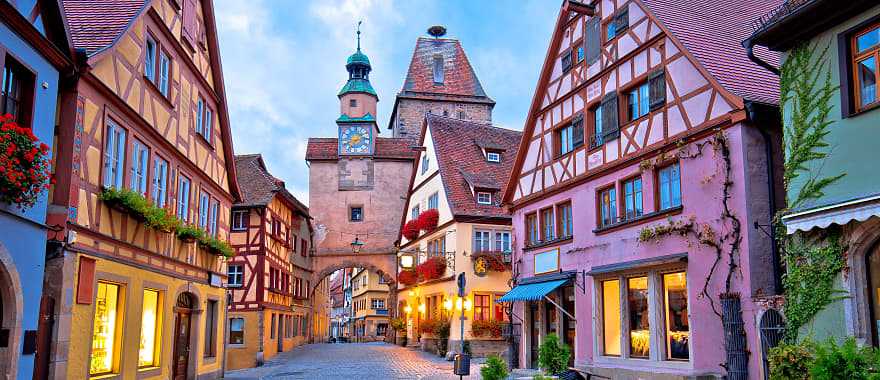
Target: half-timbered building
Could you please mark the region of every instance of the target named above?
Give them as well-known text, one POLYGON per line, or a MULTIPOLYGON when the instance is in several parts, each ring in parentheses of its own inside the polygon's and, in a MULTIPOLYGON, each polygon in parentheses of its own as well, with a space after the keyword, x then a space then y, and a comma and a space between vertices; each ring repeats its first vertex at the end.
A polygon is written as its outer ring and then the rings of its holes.
POLYGON ((228 317, 230 326, 228 368, 232 369, 253 367, 281 352, 289 350, 307 340, 311 307, 308 293, 310 288, 312 233, 308 209, 287 190, 283 182, 269 173, 260 154, 236 156, 236 171, 242 194, 241 201, 235 204, 232 209, 231 242, 236 254, 227 264, 228 287, 232 298, 228 317))
POLYGON ((61 252, 48 259, 44 290, 56 298, 54 344, 50 377, 61 379, 113 378, 130 379, 203 379, 220 378, 223 354, 225 291, 225 267, 221 247, 228 238, 230 209, 238 194, 233 161, 232 145, 212 0, 93 1, 71 0, 63 2, 63 11, 80 69, 61 99, 54 167, 57 182, 52 191, 47 223, 61 225, 61 252), (109 203, 107 194, 125 195, 109 203), (163 218, 157 218, 156 208, 164 210, 163 218), (178 220, 170 224, 167 214, 178 220))
POLYGON ((773 106, 777 85, 776 77, 747 60, 739 41, 749 33, 748 20, 769 10, 775 2, 747 1, 710 2, 698 1, 626 0, 564 1, 562 5, 532 101, 516 163, 503 200, 513 210, 515 287, 500 300, 514 302, 514 319, 520 324, 518 366, 535 368, 539 343, 553 333, 573 348, 573 365, 597 374, 649 378, 685 378, 697 375, 759 378, 763 354, 755 321, 761 310, 753 298, 774 294, 776 282, 771 238, 754 225, 769 225, 772 200, 779 197, 777 178, 767 174, 779 162, 778 151, 770 149, 779 137, 779 122, 773 106), (721 316, 745 324, 726 335, 721 316))

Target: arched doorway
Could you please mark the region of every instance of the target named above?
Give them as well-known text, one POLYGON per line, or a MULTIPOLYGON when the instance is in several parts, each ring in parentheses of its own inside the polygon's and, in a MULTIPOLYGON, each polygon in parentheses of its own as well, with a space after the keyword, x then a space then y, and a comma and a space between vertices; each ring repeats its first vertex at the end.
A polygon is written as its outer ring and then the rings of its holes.
POLYGON ((178 296, 174 311, 175 316, 173 348, 173 380, 187 380, 188 374, 191 346, 191 337, 192 316, 195 303, 195 298, 191 293, 183 292, 178 296))
POLYGON ((10 378, 16 378, 19 355, 23 304, 21 282, 16 268, 11 256, 4 246, 0 243, 0 376, 6 376, 10 378))

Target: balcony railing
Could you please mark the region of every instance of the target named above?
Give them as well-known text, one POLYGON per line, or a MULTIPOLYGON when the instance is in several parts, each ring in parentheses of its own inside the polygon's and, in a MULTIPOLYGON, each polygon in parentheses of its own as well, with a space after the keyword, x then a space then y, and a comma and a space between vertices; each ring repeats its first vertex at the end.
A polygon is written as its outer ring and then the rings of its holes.
POLYGON ((757 33, 769 27, 778 21, 788 16, 793 13, 798 9, 816 0, 787 0, 766 14, 757 19, 752 21, 751 26, 752 24, 753 33, 757 33))

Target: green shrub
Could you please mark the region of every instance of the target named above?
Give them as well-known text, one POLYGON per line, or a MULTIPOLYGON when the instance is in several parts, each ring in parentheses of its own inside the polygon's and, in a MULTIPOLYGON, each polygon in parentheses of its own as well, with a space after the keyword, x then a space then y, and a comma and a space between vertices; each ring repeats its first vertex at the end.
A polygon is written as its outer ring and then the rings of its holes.
POLYGON ((815 359, 809 372, 813 380, 849 379, 856 380, 880 379, 878 372, 878 352, 870 347, 859 347, 853 337, 848 337, 842 345, 837 345, 831 338, 823 344, 815 344, 815 359))
POLYGON ((393 318, 390 322, 391 328, 395 330, 396 331, 404 331, 405 334, 405 331, 407 326, 406 324, 406 320, 403 318, 393 318))
POLYGON ((450 335, 451 323, 448 318, 440 318, 437 322, 434 334, 438 337, 437 343, 437 350, 439 356, 445 356, 448 350, 448 339, 450 335))
POLYGON ((768 359, 770 370, 770 379, 775 380, 809 380, 809 370, 813 363, 814 357, 811 348, 808 343, 802 343, 800 344, 782 344, 769 350, 768 359))
POLYGON ((205 234, 203 230, 193 225, 181 225, 176 228, 176 234, 179 239, 187 241, 199 241, 203 239, 205 234))
POLYGON ((220 255, 225 257, 230 258, 234 256, 235 252, 229 244, 225 241, 203 234, 201 240, 199 240, 199 245, 206 249, 210 252, 216 255, 220 255))
POLYGON ((571 355, 571 351, 569 347, 560 341, 559 337, 555 334, 548 334, 539 346, 538 363, 540 368, 552 375, 556 375, 561 373, 567 369, 569 359, 571 355))
POLYGON ((109 206, 120 210, 128 214, 132 217, 143 222, 146 227, 167 232, 171 232, 177 227, 178 221, 173 215, 169 215, 164 209, 155 206, 140 193, 127 189, 104 188, 99 195, 99 199, 109 206))
POLYGON ((488 357, 486 363, 481 368, 480 370, 481 380, 503 380, 507 378, 508 374, 508 368, 506 363, 500 356, 492 354, 488 357))

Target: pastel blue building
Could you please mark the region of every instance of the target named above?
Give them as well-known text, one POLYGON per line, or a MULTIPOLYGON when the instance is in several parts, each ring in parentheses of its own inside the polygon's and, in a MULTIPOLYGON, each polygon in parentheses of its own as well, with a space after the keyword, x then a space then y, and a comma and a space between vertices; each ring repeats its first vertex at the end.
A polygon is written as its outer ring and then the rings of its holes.
MULTIPOLYGON (((19 125, 30 127, 39 140, 52 148, 56 113, 63 78, 73 73, 73 65, 58 0, 0 0, 0 82, 0 114, 11 114, 19 125)), ((52 227, 46 224, 48 193, 44 191, 33 206, 23 209, 14 204, 0 203, 0 378, 13 379, 42 379, 47 375, 38 363, 47 358, 51 336, 51 318, 40 319, 41 302, 49 309, 53 302, 42 299, 42 287, 47 248, 47 238, 51 238, 52 227)))

